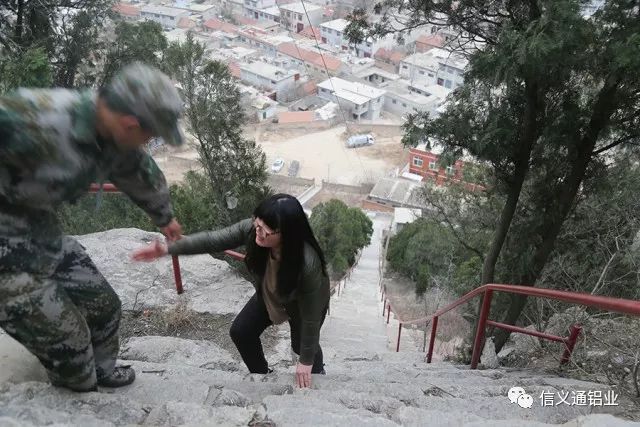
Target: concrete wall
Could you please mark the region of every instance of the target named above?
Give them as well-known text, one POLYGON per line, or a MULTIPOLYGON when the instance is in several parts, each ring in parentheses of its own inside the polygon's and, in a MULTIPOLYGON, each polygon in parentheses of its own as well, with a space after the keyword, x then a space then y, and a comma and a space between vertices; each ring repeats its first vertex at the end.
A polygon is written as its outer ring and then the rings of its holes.
POLYGON ((330 128, 337 124, 337 119, 332 119, 330 120, 318 120, 310 122, 296 123, 269 123, 265 126, 265 130, 268 131, 276 132, 280 130, 289 130, 298 129, 302 130, 306 129, 321 130, 325 130, 330 128))
POLYGON ((353 193, 362 194, 369 194, 374 186, 370 184, 363 184, 359 186, 346 185, 342 184, 333 183, 323 180, 322 181, 322 188, 332 191, 337 191, 353 193))
POLYGON ((185 17, 189 17, 190 13, 187 11, 183 11, 177 16, 170 16, 152 13, 141 10, 141 18, 147 20, 153 21, 158 23, 165 28, 176 28, 180 19, 185 17))
POLYGON ((384 137, 391 137, 396 136, 403 133, 401 125, 370 124, 363 124, 352 122, 347 123, 347 129, 349 134, 373 133, 377 136, 384 137))
POLYGON ((392 213, 394 212, 394 208, 395 207, 382 205, 370 200, 363 200, 362 203, 362 208, 366 210, 369 210, 383 212, 388 212, 392 213))
POLYGON ((271 174, 268 179, 271 182, 278 184, 284 185, 307 186, 315 186, 315 179, 309 179, 297 177, 290 177, 282 175, 277 175, 271 174))

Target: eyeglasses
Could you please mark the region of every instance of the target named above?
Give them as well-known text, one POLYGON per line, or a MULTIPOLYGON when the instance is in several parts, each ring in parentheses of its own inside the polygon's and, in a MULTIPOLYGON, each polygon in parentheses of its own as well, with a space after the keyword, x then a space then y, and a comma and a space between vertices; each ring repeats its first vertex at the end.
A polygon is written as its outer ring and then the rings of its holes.
POLYGON ((256 222, 258 221, 254 221, 254 227, 256 231, 257 234, 261 234, 262 236, 266 238, 272 236, 272 235, 276 235, 280 233, 280 231, 277 231, 269 232, 261 225, 256 222))

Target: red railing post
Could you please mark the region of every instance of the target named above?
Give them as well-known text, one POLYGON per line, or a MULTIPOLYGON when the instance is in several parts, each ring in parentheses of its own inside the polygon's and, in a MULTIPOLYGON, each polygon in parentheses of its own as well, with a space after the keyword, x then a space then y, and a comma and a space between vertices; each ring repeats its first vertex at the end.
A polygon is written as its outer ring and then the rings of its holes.
POLYGON ((173 254, 172 259, 173 269, 175 282, 176 284, 176 289, 178 294, 182 294, 183 292, 183 288, 182 284, 181 273, 178 256, 174 255, 173 254))
POLYGON ((427 355, 427 363, 431 363, 435 340, 436 336, 436 332, 438 323, 438 317, 436 316, 437 317, 433 317, 432 323, 432 327, 430 339, 428 352, 427 355))
POLYGON ((391 310, 390 303, 387 307, 387 318, 386 323, 389 324, 390 316, 390 312, 391 310))
POLYGON ((578 337, 582 329, 582 327, 578 324, 572 324, 569 337, 564 341, 565 347, 561 360, 560 364, 564 365, 568 363, 570 359, 578 337))
POLYGON ((399 323, 398 335, 397 339, 396 352, 399 352, 400 342, 402 327, 402 323, 399 323))
POLYGON ((490 310, 492 295, 492 290, 490 288, 484 292, 481 309, 480 311, 477 329, 474 341, 471 365, 471 369, 476 369, 478 364, 484 343, 486 323, 490 310))

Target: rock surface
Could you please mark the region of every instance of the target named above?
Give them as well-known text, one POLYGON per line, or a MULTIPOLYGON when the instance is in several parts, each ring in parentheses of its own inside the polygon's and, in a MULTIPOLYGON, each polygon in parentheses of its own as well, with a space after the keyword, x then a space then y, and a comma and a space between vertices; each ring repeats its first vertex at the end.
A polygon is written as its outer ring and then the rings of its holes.
MULTIPOLYGON (((613 416, 619 412, 616 406, 541 405, 542 393, 585 390, 609 391, 602 385, 544 375, 530 370, 496 369, 474 370, 444 362, 425 364, 423 354, 412 352, 395 353, 390 348, 397 325, 386 326, 381 316, 382 308, 377 290, 381 229, 389 219, 379 217, 375 219, 375 234, 343 292, 332 300, 330 313, 322 330, 321 342, 324 350, 327 375, 314 375, 312 389, 300 390, 293 387, 294 369, 290 356, 288 333, 280 331, 276 354, 268 356, 276 371, 266 375, 250 375, 234 354, 214 342, 159 336, 134 337, 123 343, 121 358, 136 369, 137 379, 132 385, 115 390, 101 389, 97 392, 80 394, 50 386, 37 360, 6 335, 0 335, 0 426, 73 426, 94 427, 147 425, 170 426, 425 426, 541 426, 553 424, 569 427, 640 426, 613 416), (508 391, 518 385, 533 397, 534 404, 530 409, 509 401, 508 391)), ((129 308, 134 304, 149 307, 169 307, 184 299, 194 311, 215 313, 237 313, 252 293, 252 286, 241 279, 224 263, 207 256, 181 257, 186 293, 178 297, 173 287, 170 260, 149 264, 136 264, 128 261, 129 251, 157 236, 137 230, 114 230, 82 237, 81 241, 129 308)))

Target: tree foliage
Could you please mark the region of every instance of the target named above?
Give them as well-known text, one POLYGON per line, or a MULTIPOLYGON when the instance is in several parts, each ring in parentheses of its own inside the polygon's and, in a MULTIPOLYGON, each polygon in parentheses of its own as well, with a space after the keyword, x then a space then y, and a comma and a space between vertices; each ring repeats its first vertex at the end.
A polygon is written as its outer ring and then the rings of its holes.
POLYGON ((116 228, 137 228, 149 231, 158 231, 147 215, 140 209, 124 194, 104 194, 100 195, 93 194, 83 197, 73 204, 64 204, 59 207, 57 212, 64 232, 73 235, 78 235, 104 231, 116 228))
POLYGON ((106 58, 100 78, 100 84, 108 82, 115 73, 125 65, 134 61, 140 61, 152 66, 159 67, 161 66, 164 53, 168 46, 167 40, 163 32, 162 26, 156 22, 152 21, 145 21, 137 23, 130 23, 123 21, 119 21, 115 28, 115 41, 110 46, 106 54, 106 58))
MULTIPOLYGON (((386 0, 377 7, 384 17, 378 24, 370 25, 362 14, 354 13, 347 31, 354 38, 367 34, 379 35, 399 30, 393 24, 401 21, 406 30, 429 24, 450 27, 460 31, 460 36, 448 45, 470 59, 464 86, 453 93, 445 113, 435 119, 420 113, 411 118, 406 141, 416 141, 431 137, 441 141, 447 152, 457 155, 467 152, 492 166, 495 188, 504 195, 503 207, 496 219, 492 241, 485 250, 482 283, 500 281, 533 285, 539 281, 561 233, 562 227, 584 192, 584 182, 596 171, 610 168, 605 154, 614 147, 638 139, 640 78, 640 23, 637 2, 624 0, 609 1, 588 20, 580 14, 579 0, 546 0, 527 2, 466 0, 457 2, 424 0, 413 2, 386 0)), ((504 318, 507 323, 516 322, 527 299, 515 297, 504 318)), ((507 334, 497 333, 496 350, 504 344, 507 334)))
MULTIPOLYGON (((66 87, 74 86, 77 74, 84 68, 93 68, 95 59, 99 57, 102 40, 99 36, 111 17, 114 0, 63 0, 44 1, 38 0, 7 0, 0 3, 0 61, 12 64, 20 64, 37 52, 39 58, 45 58, 49 69, 47 80, 43 81, 39 76, 43 76, 41 68, 24 68, 22 78, 16 84, 26 85, 35 81, 41 86, 53 84, 66 87)), ((0 89, 9 89, 13 85, 4 83, 0 89)), ((6 83, 7 76, 2 74, 0 78, 6 83)))
POLYGON ((20 87, 49 87, 52 82, 52 71, 48 60, 46 54, 42 48, 34 48, 19 52, 20 54, 12 57, 0 58, 0 93, 6 91, 20 87))
POLYGON ((204 46, 189 35, 183 44, 173 43, 168 48, 165 61, 166 68, 182 86, 183 96, 186 106, 186 115, 189 130, 196 139, 200 161, 209 180, 212 207, 218 214, 218 220, 221 225, 227 225, 251 215, 255 207, 270 191, 265 184, 267 176, 265 155, 255 141, 245 139, 241 133, 245 118, 240 102, 240 93, 225 63, 207 59, 204 46))
POLYGON ((334 199, 325 203, 321 203, 314 208, 310 220, 315 235, 324 253, 333 278, 340 278, 355 262, 358 251, 368 245, 373 231, 372 222, 360 208, 350 208, 340 200, 334 199))

